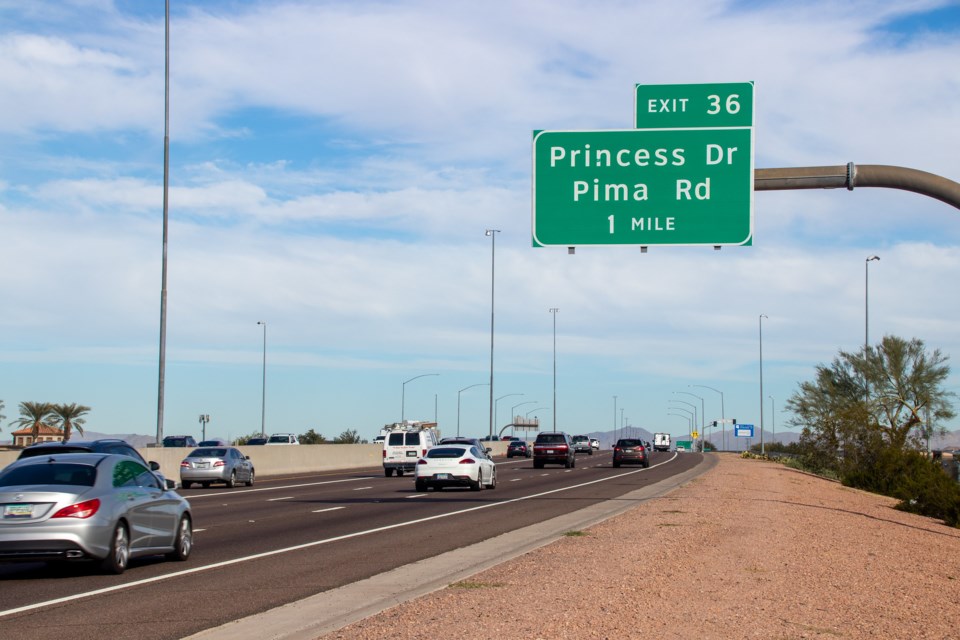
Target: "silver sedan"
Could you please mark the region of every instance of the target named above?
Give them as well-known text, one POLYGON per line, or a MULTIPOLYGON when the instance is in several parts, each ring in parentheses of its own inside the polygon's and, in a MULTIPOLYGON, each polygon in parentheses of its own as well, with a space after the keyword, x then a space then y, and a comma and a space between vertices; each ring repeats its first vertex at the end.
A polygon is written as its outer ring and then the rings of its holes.
POLYGON ((199 482, 204 488, 214 482, 225 483, 228 488, 232 488, 239 483, 244 483, 248 486, 253 486, 255 478, 255 471, 254 466, 250 459, 237 449, 232 447, 207 447, 194 450, 181 462, 180 471, 181 484, 184 489, 190 488, 194 482, 199 482))
POLYGON ((122 574, 133 557, 162 554, 173 560, 187 560, 193 547, 192 518, 188 502, 173 490, 173 481, 162 481, 139 461, 123 455, 91 453, 72 453, 47 455, 15 461, 0 472, 0 561, 49 561, 95 560, 106 573, 122 574))

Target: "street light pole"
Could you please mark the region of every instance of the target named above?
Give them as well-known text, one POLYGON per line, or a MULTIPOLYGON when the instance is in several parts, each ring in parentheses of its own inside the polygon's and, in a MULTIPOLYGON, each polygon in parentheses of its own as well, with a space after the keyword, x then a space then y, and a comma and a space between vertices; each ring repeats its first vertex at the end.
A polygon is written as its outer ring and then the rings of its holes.
POLYGON ((558 308, 550 308, 549 311, 553 317, 553 430, 556 431, 556 422, 557 418, 556 403, 556 315, 559 310, 558 308))
POLYGON ((209 414, 200 414, 199 419, 201 426, 201 441, 206 440, 205 431, 206 424, 209 422, 210 418, 209 414))
POLYGON ((167 311, 168 231, 169 156, 169 141, 170 85, 169 81, 170 61, 170 11, 169 0, 165 1, 165 84, 163 174, 162 216, 162 253, 159 350, 157 422, 156 435, 157 446, 161 444, 163 437, 163 432, 165 397, 165 363, 167 311))
MULTIPOLYGON (((701 424, 696 425, 699 432, 701 432, 701 435, 706 422, 705 411, 705 407, 704 400, 701 396, 688 392, 679 391, 673 393, 679 393, 683 394, 690 395, 701 400, 701 411, 700 415, 701 419, 701 424)), ((705 439, 701 436, 701 452, 704 452, 705 439)))
POLYGON ((613 438, 615 444, 617 440, 617 402, 618 396, 614 394, 613 398, 614 402, 614 410, 613 433, 613 438))
POLYGON ((495 317, 494 313, 495 291, 495 240, 496 234, 501 230, 493 229, 487 229, 484 234, 491 238, 491 293, 490 348, 489 413, 489 431, 488 436, 492 437, 494 424, 494 357, 494 321, 495 317))
MULTIPOLYGON (((498 406, 499 400, 503 399, 507 397, 515 396, 520 395, 525 395, 522 393, 514 393, 508 394, 495 399, 494 406, 494 419, 495 425, 499 426, 498 413, 498 406)), ((512 421, 512 416, 511 417, 511 423, 512 421)))
POLYGON ((772 442, 776 444, 775 431, 775 402, 773 396, 768 396, 771 401, 771 413, 772 435, 772 442))
POLYGON ((457 419, 457 436, 460 437, 460 418, 461 396, 462 392, 471 388, 479 386, 486 386, 487 383, 477 383, 464 388, 458 391, 457 419))
MULTIPOLYGON (((694 426, 699 422, 697 416, 697 412, 695 404, 680 400, 670 400, 673 402, 677 402, 685 404, 693 409, 692 413, 694 422, 694 426)), ((692 428, 691 430, 691 439, 692 437, 692 428)))
POLYGON ((762 328, 762 319, 766 318, 769 319, 765 314, 760 314, 758 319, 759 329, 759 367, 760 389, 760 433, 761 455, 765 455, 764 438, 763 434, 764 428, 764 413, 763 408, 764 404, 763 385, 763 373, 762 328))
POLYGON ((261 417, 261 437, 266 437, 265 430, 265 391, 266 369, 266 329, 267 325, 265 321, 258 321, 257 324, 263 326, 263 347, 262 370, 262 388, 261 417))
POLYGON ((401 419, 401 423, 405 423, 405 387, 407 383, 420 378, 430 376, 439 376, 439 373, 429 373, 427 374, 422 374, 414 377, 407 380, 402 383, 402 396, 401 419))
POLYGON ((714 388, 704 385, 691 385, 689 386, 706 388, 715 392, 719 393, 721 398, 721 416, 722 438, 723 450, 726 450, 725 429, 725 419, 724 396, 723 392, 714 388))
POLYGON ((874 261, 878 261, 881 259, 876 255, 868 257, 865 261, 865 344, 864 342, 865 350, 869 345, 869 299, 868 294, 869 286, 868 288, 869 278, 869 262, 874 261))

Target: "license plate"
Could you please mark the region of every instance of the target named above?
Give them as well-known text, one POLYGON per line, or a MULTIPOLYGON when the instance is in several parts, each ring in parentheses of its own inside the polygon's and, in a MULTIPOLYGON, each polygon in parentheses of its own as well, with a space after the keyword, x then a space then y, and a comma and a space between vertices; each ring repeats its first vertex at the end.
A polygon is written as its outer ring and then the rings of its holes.
POLYGON ((407 451, 406 454, 407 457, 417 457, 417 455, 418 455, 416 451, 407 451))
POLYGON ((545 451, 547 454, 551 454, 555 453, 555 450, 549 449, 545 451))
POLYGON ((446 480, 450 478, 449 474, 445 473, 439 473, 435 475, 436 479, 441 480, 446 480))
POLYGON ((5 505, 3 513, 4 519, 27 519, 32 517, 33 513, 33 504, 12 504, 10 505, 5 505))
POLYGON ((197 462, 196 467, 201 469, 205 469, 210 467, 210 463, 202 462, 204 463, 198 463, 197 462))

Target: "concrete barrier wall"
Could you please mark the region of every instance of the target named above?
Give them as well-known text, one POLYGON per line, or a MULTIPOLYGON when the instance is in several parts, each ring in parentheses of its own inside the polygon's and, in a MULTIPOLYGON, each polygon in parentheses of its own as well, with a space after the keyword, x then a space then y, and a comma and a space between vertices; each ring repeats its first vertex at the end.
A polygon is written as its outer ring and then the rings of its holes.
MULTIPOLYGON (((258 476, 264 477, 274 475, 350 469, 368 467, 380 467, 382 460, 382 446, 378 444, 332 445, 245 446, 238 447, 254 464, 258 476)), ((166 477, 179 481, 179 470, 181 462, 193 448, 158 448, 150 447, 137 449, 146 460, 157 462, 166 477)), ((19 454, 19 450, 0 451, 0 469, 15 460, 19 454)), ((493 455, 505 455, 507 442, 484 442, 485 447, 491 448, 493 455)))

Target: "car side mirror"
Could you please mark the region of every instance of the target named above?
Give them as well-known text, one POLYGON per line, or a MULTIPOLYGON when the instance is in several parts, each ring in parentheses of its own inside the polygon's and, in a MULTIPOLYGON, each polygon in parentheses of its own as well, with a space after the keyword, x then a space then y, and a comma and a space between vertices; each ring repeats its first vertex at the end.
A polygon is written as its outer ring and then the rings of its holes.
POLYGON ((245 458, 246 460, 250 460, 250 456, 248 455, 246 455, 245 458))
POLYGON ((484 451, 488 454, 492 452, 492 449, 490 448, 485 448, 484 451))
POLYGON ((174 490, 178 488, 177 486, 177 482, 173 480, 169 479, 164 479, 165 484, 165 488, 168 490, 174 490))
POLYGON ((154 461, 150 461, 148 464, 151 471, 160 471, 160 464, 154 461))

